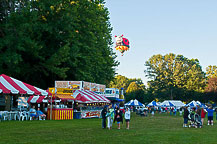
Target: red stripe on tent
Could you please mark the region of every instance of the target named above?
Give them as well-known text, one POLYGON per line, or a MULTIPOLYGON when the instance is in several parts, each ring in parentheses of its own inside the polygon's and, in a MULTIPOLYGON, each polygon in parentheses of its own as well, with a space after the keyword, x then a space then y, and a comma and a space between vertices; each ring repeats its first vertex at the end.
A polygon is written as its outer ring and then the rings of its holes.
POLYGON ((105 97, 97 94, 91 91, 88 91, 88 92, 98 96, 98 97, 103 98, 101 99, 107 102, 110 102, 110 100, 109 100, 105 97))
POLYGON ((25 94, 28 92, 24 90, 11 79, 10 77, 3 74, 2 73, 2 77, 11 85, 16 89, 18 90, 20 94, 25 94))
MULTIPOLYGON (((98 98, 95 99, 90 96, 82 91, 78 90, 80 94, 81 93, 83 95, 87 96, 88 98, 92 100, 92 102, 96 102, 97 100, 96 99, 98 98)), ((93 97, 94 97, 94 96, 93 95, 93 97)))
POLYGON ((41 91, 40 93, 35 87, 30 85, 23 82, 24 85, 32 91, 34 91, 34 94, 37 95, 41 95, 41 91))
POLYGON ((0 89, 1 89, 3 93, 11 93, 11 90, 7 89, 0 81, 0 89))
POLYGON ((100 97, 95 93, 90 91, 88 91, 86 90, 85 92, 91 95, 97 99, 99 101, 105 101, 100 97))
POLYGON ((75 99, 75 100, 85 102, 92 102, 86 98, 84 98, 86 97, 81 95, 83 94, 79 93, 75 99))
POLYGON ((37 99, 36 103, 42 103, 42 102, 45 97, 46 96, 39 96, 38 101, 37 99))
POLYGON ((27 103, 30 103, 31 99, 35 96, 30 96, 27 101, 27 103))

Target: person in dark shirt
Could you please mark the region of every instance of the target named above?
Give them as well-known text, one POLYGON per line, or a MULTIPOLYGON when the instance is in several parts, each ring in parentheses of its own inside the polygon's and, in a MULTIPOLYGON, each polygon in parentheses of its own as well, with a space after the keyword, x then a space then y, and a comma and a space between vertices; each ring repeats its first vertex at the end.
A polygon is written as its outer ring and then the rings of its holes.
POLYGON ((101 113, 102 119, 102 128, 104 128, 105 130, 106 126, 106 117, 107 111, 106 107, 104 107, 101 113))
POLYGON ((183 114, 184 122, 183 127, 187 127, 188 119, 189 112, 187 108, 188 107, 184 107, 184 116, 183 114))
POLYGON ((201 117, 201 109, 199 105, 197 105, 197 109, 196 112, 198 115, 198 119, 200 123, 200 126, 202 126, 201 117))
POLYGON ((114 122, 117 121, 118 129, 120 129, 120 122, 124 123, 123 122, 122 112, 121 112, 118 108, 117 111, 115 115, 115 119, 114 122))

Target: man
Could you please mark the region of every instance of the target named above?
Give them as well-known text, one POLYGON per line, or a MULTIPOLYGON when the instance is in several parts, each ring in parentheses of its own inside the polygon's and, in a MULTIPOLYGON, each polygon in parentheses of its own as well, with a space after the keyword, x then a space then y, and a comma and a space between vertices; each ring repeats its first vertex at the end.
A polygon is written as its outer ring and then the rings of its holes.
POLYGON ((187 127, 188 120, 189 110, 188 112, 188 107, 184 107, 184 116, 183 114, 184 122, 183 127, 187 127))
POLYGON ((114 108, 113 110, 112 105, 113 104, 109 105, 109 109, 107 114, 108 126, 109 131, 112 127, 114 116, 114 108))
POLYGON ((37 118, 36 109, 35 111, 35 106, 33 106, 30 110, 30 117, 33 117, 31 118, 36 119, 37 118))
POLYGON ((44 121, 46 119, 46 115, 41 111, 40 112, 40 108, 38 108, 37 113, 37 117, 39 117, 40 116, 44 121))
POLYGON ((105 106, 102 111, 101 113, 102 119, 102 128, 105 129, 106 127, 106 118, 107 110, 106 106, 105 106))

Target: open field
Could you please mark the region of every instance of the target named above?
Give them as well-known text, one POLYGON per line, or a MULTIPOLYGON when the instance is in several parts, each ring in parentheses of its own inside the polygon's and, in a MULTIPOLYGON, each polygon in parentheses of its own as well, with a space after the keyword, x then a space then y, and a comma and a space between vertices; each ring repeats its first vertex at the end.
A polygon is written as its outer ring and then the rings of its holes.
MULTIPOLYGON (((101 119, 84 119, 80 120, 76 119, 75 120, 55 121, 13 121, 0 122, 0 143, 39 143, 81 143, 126 143, 124 144, 133 143, 175 143, 183 143, 187 144, 191 143, 204 144, 204 143, 211 144, 217 143, 217 121, 214 119, 214 126, 209 126, 205 125, 202 129, 190 128, 183 128, 182 125, 183 121, 182 117, 178 116, 170 116, 166 114, 158 114, 153 117, 141 117, 137 115, 133 114, 130 125, 130 130, 125 130, 125 123, 121 126, 121 130, 117 130, 117 124, 115 123, 112 130, 104 129, 101 128, 101 119)), ((206 125, 207 121, 206 119, 205 123, 206 125)))

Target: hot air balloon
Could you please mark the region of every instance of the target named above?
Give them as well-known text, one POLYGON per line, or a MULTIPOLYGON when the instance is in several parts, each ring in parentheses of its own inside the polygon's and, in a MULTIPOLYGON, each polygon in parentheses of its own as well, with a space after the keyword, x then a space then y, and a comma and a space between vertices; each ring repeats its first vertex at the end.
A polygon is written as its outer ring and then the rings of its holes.
POLYGON ((115 34, 116 43, 116 47, 115 45, 116 50, 119 50, 122 54, 123 57, 124 52, 129 50, 129 40, 123 37, 123 35, 119 36, 116 36, 115 34))

